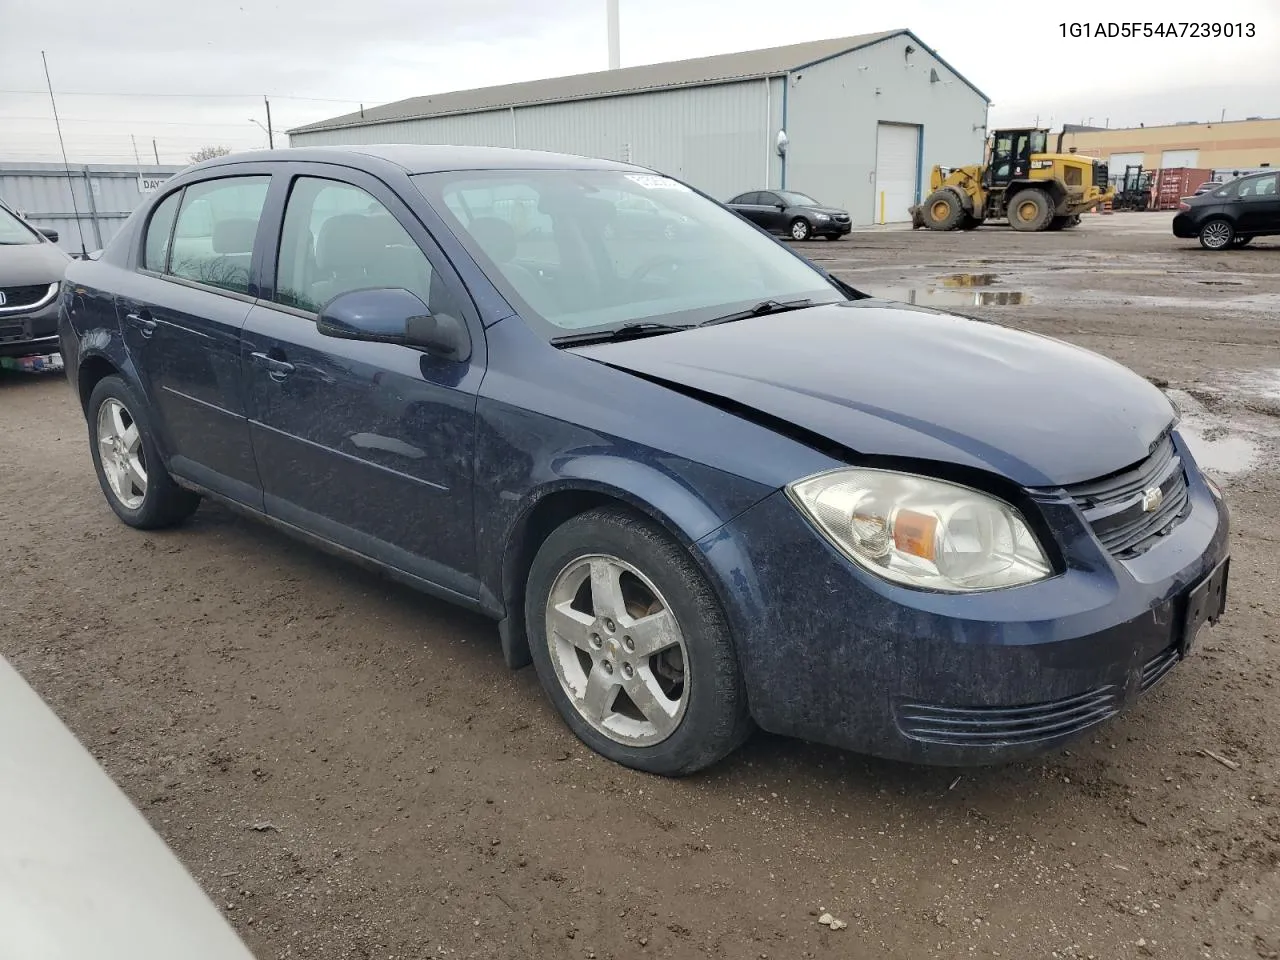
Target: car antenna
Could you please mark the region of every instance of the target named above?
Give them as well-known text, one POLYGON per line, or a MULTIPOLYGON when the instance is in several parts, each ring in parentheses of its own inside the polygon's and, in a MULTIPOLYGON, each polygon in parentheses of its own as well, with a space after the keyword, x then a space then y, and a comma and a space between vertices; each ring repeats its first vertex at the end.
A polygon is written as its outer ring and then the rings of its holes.
MULTIPOLYGON (((67 157, 48 67, 46 53, 42 50, 41 55, 51 102, 56 131, 58 137, 74 213, 81 244, 81 251, 82 259, 88 259, 87 249, 84 241, 83 224, 79 214, 77 202, 75 196, 75 188, 67 157)), ((87 189, 92 189, 86 174, 85 181, 87 189)))

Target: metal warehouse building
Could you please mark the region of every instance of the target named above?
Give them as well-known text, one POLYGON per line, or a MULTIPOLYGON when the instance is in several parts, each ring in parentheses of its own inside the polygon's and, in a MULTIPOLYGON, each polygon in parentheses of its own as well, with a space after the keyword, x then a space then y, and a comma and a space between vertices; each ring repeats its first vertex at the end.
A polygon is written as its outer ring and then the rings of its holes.
POLYGON ((934 163, 952 166, 981 161, 989 100, 907 29, 414 98, 290 130, 291 146, 378 143, 435 143, 520 147, 629 161, 678 177, 724 201, 746 190, 789 187, 850 211, 855 225, 908 220, 908 207, 918 201, 934 163))

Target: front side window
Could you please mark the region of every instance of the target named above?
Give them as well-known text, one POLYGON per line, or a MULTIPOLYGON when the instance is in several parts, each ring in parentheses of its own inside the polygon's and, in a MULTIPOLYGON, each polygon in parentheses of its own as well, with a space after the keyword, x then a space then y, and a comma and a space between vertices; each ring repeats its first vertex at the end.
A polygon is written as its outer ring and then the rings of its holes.
POLYGON ((445 304, 432 303, 432 267, 420 248, 385 206, 364 190, 348 183, 312 177, 300 177, 294 182, 286 207, 277 267, 276 302, 314 313, 335 297, 355 290, 375 288, 400 288, 413 292, 433 310, 449 312, 445 304))
POLYGON ((268 176, 222 178, 193 184, 184 191, 173 234, 167 272, 173 276, 241 293, 249 293, 250 268, 257 229, 270 180, 268 176))
POLYGON ((183 190, 178 190, 166 197, 154 210, 148 223, 143 256, 143 268, 163 274, 167 266, 168 254, 172 237, 174 221, 182 195, 183 190))
POLYGON ((767 299, 833 302, 846 298, 819 272, 733 213, 675 181, 659 175, 617 171, 541 170, 494 170, 432 173, 415 176, 414 181, 482 268, 531 326, 550 338, 569 331, 606 330, 639 320, 688 325, 748 307, 767 299))
POLYGON ((1036 154, 1047 152, 1047 134, 1043 131, 1034 131, 1031 136, 1031 153, 1036 154))
POLYGON ((0 244, 7 245, 21 245, 39 243, 39 237, 15 215, 6 208, 0 205, 0 244))

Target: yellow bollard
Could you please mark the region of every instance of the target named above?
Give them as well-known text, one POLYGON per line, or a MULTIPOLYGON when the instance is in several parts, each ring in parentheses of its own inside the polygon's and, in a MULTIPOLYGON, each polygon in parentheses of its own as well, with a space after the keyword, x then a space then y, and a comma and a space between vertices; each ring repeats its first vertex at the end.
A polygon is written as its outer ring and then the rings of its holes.
POLYGON ((885 191, 880 191, 880 212, 879 223, 882 225, 886 223, 885 214, 885 191))

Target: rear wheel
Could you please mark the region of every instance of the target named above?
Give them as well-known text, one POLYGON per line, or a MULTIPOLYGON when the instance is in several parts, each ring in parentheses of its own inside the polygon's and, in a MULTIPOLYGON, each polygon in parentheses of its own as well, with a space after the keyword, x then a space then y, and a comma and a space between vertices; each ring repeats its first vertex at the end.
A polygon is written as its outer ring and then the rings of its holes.
POLYGON ((1205 223, 1201 228, 1199 234, 1199 243, 1206 249, 1216 251, 1226 249, 1232 246, 1235 240, 1235 230, 1229 221, 1222 219, 1214 219, 1205 223))
POLYGON ((793 240, 802 241, 809 239, 811 232, 811 228, 808 222, 802 218, 797 218, 791 224, 789 230, 789 234, 793 240))
POLYGON ((923 218, 925 226, 932 230, 945 231, 956 229, 963 221, 966 215, 960 200, 954 191, 943 189, 933 191, 923 205, 923 218))
POLYGON ((690 774, 719 760, 738 746, 751 730, 744 688, 725 616, 714 593, 686 551, 648 521, 618 509, 602 508, 575 517, 550 534, 530 568, 525 611, 532 656, 541 684, 566 723, 584 743, 611 760, 630 767, 668 776, 690 774))
POLYGON ((1053 205, 1048 196, 1043 190, 1032 188, 1022 190, 1010 199, 1008 206, 1008 218, 1011 226, 1016 230, 1026 232, 1042 231, 1048 228, 1053 218, 1053 205))
POLYGON ((177 486, 165 468, 156 446, 145 404, 120 376, 108 376, 99 381, 91 395, 87 411, 91 438, 91 456, 100 484, 111 508, 123 522, 135 528, 152 529, 175 525, 193 513, 199 504, 199 497, 177 486))

